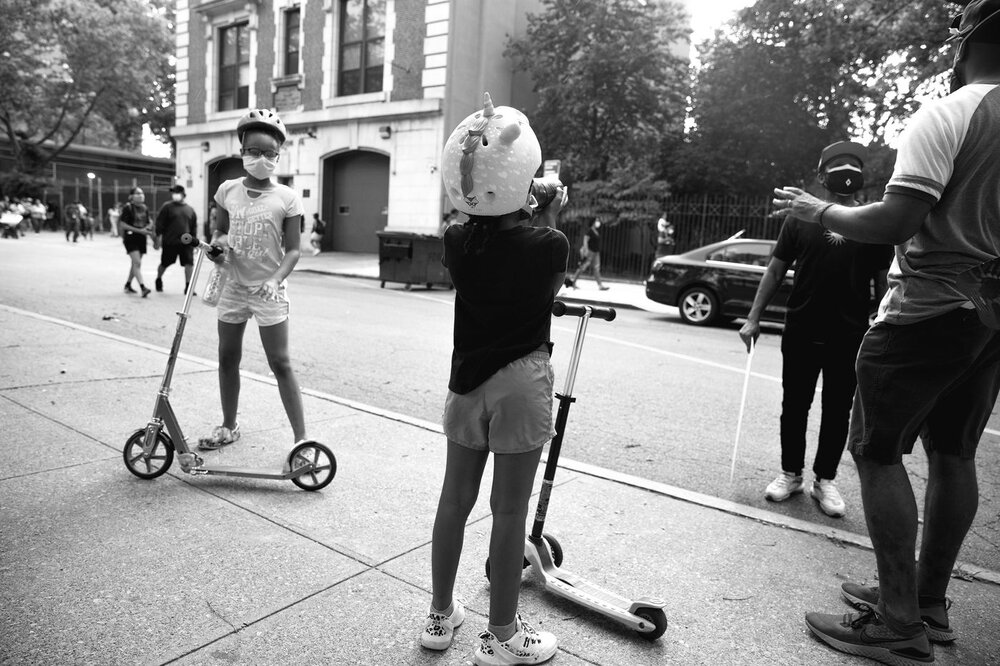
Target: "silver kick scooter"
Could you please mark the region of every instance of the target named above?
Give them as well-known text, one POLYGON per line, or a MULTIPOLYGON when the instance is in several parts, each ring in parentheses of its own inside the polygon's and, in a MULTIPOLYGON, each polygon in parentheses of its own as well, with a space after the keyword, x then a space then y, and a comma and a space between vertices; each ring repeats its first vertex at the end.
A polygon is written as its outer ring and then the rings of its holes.
POLYGON ((213 475, 283 480, 290 480, 299 488, 312 491, 322 489, 332 481, 336 473, 336 460, 331 450, 319 442, 308 440, 297 443, 288 456, 288 464, 282 469, 231 467, 205 463, 201 456, 189 449, 186 439, 169 401, 170 386, 192 300, 195 286, 205 253, 216 257, 223 249, 208 244, 185 233, 181 243, 198 248, 198 254, 182 310, 178 314, 178 323, 160 388, 157 394, 151 419, 145 427, 137 430, 128 438, 123 449, 124 464, 131 473, 142 479, 153 479, 165 473, 169 468, 176 452, 183 472, 193 475, 213 475))
MULTIPOLYGON (((557 317, 566 315, 579 317, 563 393, 555 393, 559 404, 555 426, 556 434, 551 442, 538 500, 533 527, 525 542, 524 567, 533 566, 536 574, 547 589, 562 597, 623 624, 637 632, 642 637, 651 641, 660 638, 667 628, 666 603, 662 599, 646 597, 631 600, 600 587, 560 567, 563 557, 562 547, 552 535, 542 533, 567 421, 570 406, 575 400, 572 393, 589 318, 596 318, 611 322, 616 316, 616 310, 608 308, 567 304, 561 301, 554 301, 552 312, 557 317)), ((490 563, 486 560, 486 577, 490 576, 490 563)))

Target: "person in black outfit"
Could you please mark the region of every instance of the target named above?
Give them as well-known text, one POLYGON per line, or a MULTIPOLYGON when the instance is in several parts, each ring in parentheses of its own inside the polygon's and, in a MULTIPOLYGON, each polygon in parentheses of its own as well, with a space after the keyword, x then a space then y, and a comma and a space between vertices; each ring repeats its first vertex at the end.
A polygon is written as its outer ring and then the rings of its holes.
POLYGON ((185 188, 178 184, 170 188, 172 200, 164 204, 158 212, 155 224, 156 235, 161 248, 161 258, 154 287, 158 293, 163 291, 162 277, 166 269, 178 260, 182 266, 185 274, 185 294, 189 288, 193 267, 193 248, 189 245, 184 245, 180 240, 185 233, 197 237, 197 215, 193 208, 185 202, 185 188))
MULTIPOLYGON (((795 262, 795 281, 789 300, 781 346, 783 361, 782 379, 783 395, 780 428, 782 471, 766 489, 765 498, 779 502, 805 490, 802 474, 805 459, 807 419, 818 377, 823 373, 822 412, 811 494, 825 514, 841 518, 847 510, 834 481, 846 442, 856 381, 854 362, 863 336, 868 329, 873 279, 878 297, 885 293, 887 271, 894 252, 890 245, 869 245, 852 241, 822 227, 789 217, 783 222, 776 245, 746 321, 738 333, 749 349, 760 333, 760 315, 778 289, 788 268, 795 262)), ((854 194, 862 187, 865 147, 853 142, 839 142, 824 148, 817 170, 819 180, 836 204, 856 205, 854 194)))
POLYGON ((119 221, 122 233, 123 244, 130 259, 130 266, 129 275, 124 287, 124 293, 136 293, 131 284, 133 277, 138 281, 143 299, 151 292, 144 284, 141 272, 142 255, 146 254, 146 238, 154 236, 154 230, 149 217, 149 212, 145 203, 144 192, 140 187, 133 187, 130 191, 128 203, 123 207, 119 221))
POLYGON ((588 229, 581 250, 582 261, 572 276, 565 279, 564 285, 570 287, 577 288, 576 282, 580 274, 588 269, 592 269, 594 277, 600 290, 608 290, 607 286, 603 284, 600 269, 601 238, 599 230, 602 224, 600 218, 595 218, 588 229))

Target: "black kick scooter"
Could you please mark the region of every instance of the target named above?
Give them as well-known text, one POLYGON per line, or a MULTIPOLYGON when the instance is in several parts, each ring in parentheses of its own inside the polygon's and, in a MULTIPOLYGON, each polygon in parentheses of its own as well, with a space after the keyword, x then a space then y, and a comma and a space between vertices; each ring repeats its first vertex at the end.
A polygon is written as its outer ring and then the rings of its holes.
MULTIPOLYGON (((575 400, 572 394, 589 318, 611 321, 616 317, 615 309, 581 305, 568 305, 561 301, 554 301, 552 313, 558 317, 566 315, 579 317, 563 393, 555 393, 559 403, 555 426, 556 434, 551 442, 539 495, 533 527, 526 539, 524 555, 524 567, 533 566, 536 574, 547 589, 560 596, 621 623, 634 630, 645 639, 652 641, 662 636, 667 627, 664 601, 658 598, 644 597, 631 600, 600 587, 568 571, 559 568, 563 559, 563 548, 552 535, 542 533, 567 421, 570 406, 575 400)), ((490 562, 486 560, 486 577, 490 577, 490 562)))
POLYGON ((331 450, 319 442, 308 440, 297 443, 290 453, 283 469, 229 467, 205 463, 201 457, 190 449, 169 401, 170 386, 192 300, 194 286, 205 254, 216 256, 223 250, 185 234, 181 242, 199 250, 182 310, 178 313, 178 323, 160 388, 157 394, 151 419, 144 428, 136 430, 126 441, 123 451, 124 464, 133 475, 143 479, 153 479, 165 473, 169 468, 176 452, 183 472, 193 475, 216 475, 292 481, 299 488, 312 491, 322 489, 332 481, 336 473, 336 460, 331 450))

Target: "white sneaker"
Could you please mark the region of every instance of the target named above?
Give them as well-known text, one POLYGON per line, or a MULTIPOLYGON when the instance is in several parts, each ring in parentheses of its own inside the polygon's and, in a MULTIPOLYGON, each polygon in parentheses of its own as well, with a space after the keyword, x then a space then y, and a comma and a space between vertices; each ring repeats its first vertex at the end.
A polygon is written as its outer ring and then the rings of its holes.
POLYGON ((420 642, 423 647, 434 650, 447 650, 451 645, 455 629, 461 625, 466 617, 463 604, 459 599, 453 598, 453 611, 449 617, 431 610, 428 615, 425 627, 420 637, 420 642))
POLYGON ((549 632, 535 630, 521 620, 519 614, 516 619, 516 631, 510 639, 501 643, 494 634, 486 630, 480 634, 481 642, 474 655, 474 661, 477 666, 493 666, 513 664, 537 664, 547 661, 553 657, 557 649, 558 642, 555 636, 549 632))
POLYGON ((777 502, 784 501, 794 494, 803 492, 804 488, 804 483, 802 475, 795 475, 783 471, 767 487, 765 493, 766 499, 777 502))
POLYGON ((826 480, 817 478, 812 485, 811 496, 819 502, 820 507, 823 512, 832 517, 844 517, 846 510, 845 503, 840 494, 833 480, 826 480))

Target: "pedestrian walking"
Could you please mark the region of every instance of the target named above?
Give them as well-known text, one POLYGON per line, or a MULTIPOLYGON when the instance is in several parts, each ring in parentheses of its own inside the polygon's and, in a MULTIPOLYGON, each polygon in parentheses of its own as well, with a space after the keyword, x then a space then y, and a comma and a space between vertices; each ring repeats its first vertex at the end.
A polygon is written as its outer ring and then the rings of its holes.
POLYGON ((155 225, 156 235, 162 251, 154 287, 158 293, 164 291, 162 278, 166 269, 177 261, 183 268, 185 276, 184 294, 189 290, 194 263, 192 246, 182 243, 182 237, 186 234, 197 237, 197 216, 193 208, 185 202, 186 193, 183 186, 176 184, 169 188, 172 200, 162 205, 157 214, 155 225))
POLYGON ((253 109, 239 119, 236 130, 246 176, 222 182, 215 195, 218 227, 212 242, 226 248, 225 256, 213 260, 229 263, 231 275, 224 285, 217 307, 219 343, 219 378, 222 421, 198 446, 204 450, 215 450, 240 440, 240 430, 237 420, 240 391, 240 366, 244 334, 248 320, 253 317, 258 325, 260 338, 296 443, 307 440, 301 393, 288 356, 289 304, 286 282, 300 256, 300 224, 305 211, 295 190, 271 180, 280 156, 280 149, 287 136, 285 127, 278 115, 267 109, 253 109))
POLYGON ((107 214, 111 233, 111 237, 119 237, 119 231, 118 227, 121 213, 121 204, 117 202, 109 208, 107 214))
POLYGON ((657 234, 656 257, 658 258, 672 253, 675 245, 675 226, 667 219, 665 211, 657 221, 657 234))
POLYGON ((64 226, 66 241, 69 242, 72 234, 72 242, 77 243, 81 232, 81 206, 79 201, 74 201, 64 207, 64 226))
POLYGON ((317 255, 322 251, 321 246, 322 240, 324 236, 326 228, 326 224, 320 217, 318 212, 313 212, 313 222, 310 235, 310 243, 313 248, 313 255, 317 255))
MULTIPOLYGON (((553 657, 558 641, 551 633, 532 629, 517 613, 528 503, 543 445, 554 435, 552 419, 553 374, 549 358, 551 353, 550 328, 552 303, 565 275, 569 246, 564 234, 551 227, 526 224, 531 215, 527 196, 532 177, 541 162, 541 149, 526 117, 512 107, 494 107, 487 92, 482 110, 464 119, 447 140, 442 157, 442 177, 453 206, 470 216, 466 223, 449 227, 443 237, 444 261, 457 291, 450 379, 443 420, 447 442, 446 467, 433 530, 431 564, 433 592, 429 614, 420 641, 425 648, 444 651, 451 645, 455 629, 464 622, 465 610, 454 590, 467 518, 476 502, 488 453, 494 452, 494 473, 490 503, 493 513, 489 552, 491 569, 489 619, 473 657, 476 664, 541 663, 553 657)), ((565 199, 563 190, 545 211, 555 216, 565 199)))
POLYGON ((601 246, 600 228, 602 224, 600 218, 595 218, 587 231, 582 245, 580 254, 582 261, 572 276, 565 279, 564 286, 577 288, 576 282, 580 274, 590 269, 600 290, 608 290, 607 286, 603 284, 602 277, 600 272, 601 266, 600 258, 601 246))
MULTIPOLYGON (((780 287, 789 268, 795 263, 795 279, 789 299, 781 341, 783 394, 780 421, 781 471, 765 490, 766 499, 779 502, 803 491, 808 416, 819 376, 823 377, 819 436, 812 468, 815 477, 809 492, 824 513, 834 517, 844 517, 847 508, 834 482, 846 442, 856 380, 854 363, 863 335, 868 330, 872 291, 880 298, 886 291, 885 277, 893 254, 892 245, 860 243, 806 221, 787 216, 782 224, 772 257, 759 284, 748 317, 738 333, 749 350, 760 334, 760 317, 780 287)), ((827 192, 827 199, 845 207, 858 205, 854 195, 863 185, 863 169, 868 150, 856 142, 840 141, 823 149, 817 168, 817 179, 827 192)))
POLYGON ((147 297, 150 291, 144 284, 141 269, 142 258, 147 249, 147 237, 154 237, 154 230, 149 217, 149 212, 145 202, 144 190, 137 186, 131 189, 127 202, 122 210, 119 223, 122 230, 123 245, 130 260, 129 274, 124 286, 124 292, 130 294, 136 293, 131 283, 134 278, 139 285, 142 298, 147 297))
POLYGON ((1000 253, 1000 160, 996 159, 996 138, 1000 123, 1000 0, 973 0, 967 4, 952 33, 955 51, 951 95, 926 103, 909 121, 898 142, 895 166, 881 202, 853 208, 819 200, 792 186, 774 190, 777 212, 815 223, 854 240, 896 244, 895 258, 889 273, 889 289, 874 324, 865 336, 857 360, 858 387, 852 415, 849 448, 857 465, 865 514, 879 572, 877 588, 844 582, 840 593, 863 611, 856 615, 808 613, 805 621, 814 634, 836 649, 887 663, 918 664, 934 662, 933 642, 953 641, 959 632, 949 622, 947 593, 955 562, 979 505, 975 452, 1000 391, 1000 331, 984 324, 1000 302, 995 291, 981 284, 975 302, 984 307, 981 320, 961 285, 991 269, 1000 253), (914 562, 919 512, 903 459, 920 435, 929 462, 919 556, 914 562))

